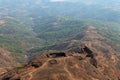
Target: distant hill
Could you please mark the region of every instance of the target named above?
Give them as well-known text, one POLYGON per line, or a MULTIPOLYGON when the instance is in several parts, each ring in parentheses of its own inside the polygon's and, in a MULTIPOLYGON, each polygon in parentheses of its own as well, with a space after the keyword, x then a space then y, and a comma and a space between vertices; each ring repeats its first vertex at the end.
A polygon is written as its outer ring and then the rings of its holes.
MULTIPOLYGON (((60 17, 56 19, 52 18, 54 20, 51 20, 51 18, 44 19, 46 21, 41 22, 42 24, 41 24, 38 22, 40 22, 40 19, 37 20, 35 25, 37 26, 33 28, 34 33, 35 32, 38 33, 38 37, 44 40, 46 45, 46 46, 44 45, 43 47, 39 47, 39 46, 34 48, 29 51, 28 51, 31 55, 33 54, 34 56, 36 52, 37 54, 45 50, 51 50, 51 46, 53 50, 53 48, 55 47, 53 46, 57 47, 57 44, 61 51, 62 49, 64 50, 68 47, 69 49, 70 45, 71 47, 76 46, 80 44, 82 42, 83 38, 84 38, 89 41, 89 37, 91 41, 92 40, 95 40, 91 38, 95 36, 93 35, 87 35, 87 29, 91 26, 92 26, 96 29, 94 29, 96 33, 92 33, 100 36, 97 37, 102 36, 104 40, 101 42, 106 42, 110 45, 115 49, 116 53, 119 53, 119 49, 120 45, 117 43, 120 43, 119 39, 119 35, 116 34, 119 34, 120 28, 119 29, 119 24, 111 22, 106 22, 94 20, 84 20, 68 18, 60 18, 60 17), (71 44, 72 44, 74 45, 72 46, 71 44), (41 25, 46 25, 44 26, 41 25), (38 23, 39 23, 38 25, 37 23, 38 23), (43 23, 44 22, 46 23, 43 23), (88 37, 85 37, 86 36, 88 37)), ((55 50, 57 50, 57 48, 54 49, 55 50)))
POLYGON ((119 0, 113 1, 115 0, 104 1, 106 0, 77 0, 71 1, 73 0, 58 1, 42 0, 0 0, 0 75, 0 80, 75 80, 79 79, 82 80, 120 80, 120 34, 120 7, 119 0))
POLYGON ((120 29, 119 28, 120 18, 119 14, 120 14, 119 8, 117 3, 119 2, 118 0, 115 2, 112 0, 109 1, 97 0, 98 1, 92 0, 90 4, 88 0, 82 1, 84 0, 76 0, 76 2, 74 2, 70 0, 66 2, 51 2, 48 0, 40 1, 42 0, 36 0, 38 1, 32 0, 4 0, 0 0, 0 44, 1 42, 0 47, 4 48, 10 51, 16 59, 22 62, 25 60, 20 58, 24 58, 24 57, 29 51, 31 55, 35 55, 35 54, 45 50, 47 48, 46 47, 54 45, 63 43, 65 41, 70 39, 74 37, 81 32, 85 30, 87 26, 93 26, 95 27, 97 32, 104 37, 115 46, 118 47, 114 49, 119 52, 119 46, 120 48, 119 41, 119 33, 120 29), (113 3, 109 5, 108 3, 113 3), (112 8, 110 7, 108 6, 112 6, 112 8))
POLYGON ((36 38, 35 33, 30 30, 30 27, 26 27, 26 25, 21 22, 23 21, 20 21, 11 17, 12 18, 7 18, 0 20, 4 22, 5 23, 1 23, 0 28, 0 47, 1 47, 8 50, 9 51, 10 51, 15 58, 20 61, 24 61, 25 60, 21 60, 21 56, 22 57, 25 55, 26 51, 27 50, 32 47, 36 46, 37 44, 41 45, 42 43, 42 41, 40 39, 36 38))

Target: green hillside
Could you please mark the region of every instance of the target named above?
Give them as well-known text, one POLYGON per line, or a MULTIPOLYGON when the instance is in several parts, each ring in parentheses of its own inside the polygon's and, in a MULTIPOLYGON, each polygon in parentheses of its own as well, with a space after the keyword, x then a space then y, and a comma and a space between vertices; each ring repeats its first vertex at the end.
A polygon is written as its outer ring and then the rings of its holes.
MULTIPOLYGON (((57 44, 58 45, 71 39, 78 34, 85 30, 89 26, 94 26, 99 34, 100 34, 111 43, 116 50, 118 52, 119 52, 120 44, 119 46, 120 40, 120 36, 119 31, 120 33, 120 27, 119 29, 120 24, 112 22, 106 22, 90 19, 79 19, 67 17, 59 16, 55 17, 51 16, 52 17, 48 17, 36 18, 32 20, 25 18, 22 21, 20 18, 16 18, 16 19, 11 17, 5 18, 3 20, 5 23, 1 25, 0 26, 0 47, 4 48, 10 51, 15 58, 19 61, 24 61, 24 57, 27 53, 27 55, 33 55, 31 56, 41 53, 42 51, 49 50, 50 50, 52 46, 57 44)), ((77 43, 79 43, 78 41, 77 43)))
POLYGON ((42 41, 40 39, 36 38, 36 36, 34 32, 28 27, 26 27, 27 25, 21 23, 23 22, 16 20, 8 18, 7 18, 3 20, 5 23, 1 25, 0 26, 0 47, 4 48, 8 50, 12 53, 14 57, 19 59, 20 58, 24 55, 25 55, 26 51, 27 50, 28 50, 32 47, 39 45, 43 44, 42 43, 42 41))
MULTIPOLYGON (((57 45, 62 45, 61 43, 71 40, 73 37, 82 32, 86 30, 86 28, 90 26, 94 26, 95 27, 97 32, 105 38, 108 42, 108 44, 112 45, 113 48, 118 52, 119 52, 120 44, 120 27, 119 29, 120 24, 112 22, 107 22, 106 20, 106 22, 90 19, 84 19, 84 20, 65 17, 57 17, 51 18, 52 17, 48 18, 44 18, 44 20, 42 19, 37 19, 35 22, 35 28, 34 26, 33 31, 37 33, 38 35, 37 37, 44 40, 45 42, 46 43, 42 46, 37 46, 29 51, 29 52, 31 55, 35 55, 35 53, 38 54, 42 51, 46 50, 50 50, 52 46, 53 47, 57 45)), ((79 43, 81 42, 77 42, 77 44, 79 43)), ((64 44, 66 44, 65 42, 64 44)))
POLYGON ((84 21, 70 18, 62 17, 47 17, 49 18, 38 19, 34 21, 35 27, 33 27, 33 31, 37 33, 38 34, 38 38, 43 39, 45 40, 47 45, 55 44, 56 43, 67 40, 67 39, 71 38, 79 32, 83 30, 87 25, 85 21, 84 23, 84 21))
POLYGON ((120 44, 120 14, 118 4, 106 4, 110 2, 107 1, 106 0, 104 4, 100 4, 104 2, 104 1, 99 0, 98 3, 94 4, 89 4, 91 5, 86 4, 86 1, 70 2, 51 2, 48 0, 43 1, 39 0, 36 1, 32 0, 12 0, 14 1, 8 0, 1 0, 0 3, 0 22, 1 20, 5 22, 4 24, 0 25, 0 47, 4 48, 10 51, 15 58, 19 61, 24 61, 24 57, 26 54, 29 55, 34 55, 39 54, 43 51, 45 50, 49 50, 50 47, 54 45, 59 45, 62 43, 70 40, 77 35, 83 31, 89 26, 94 26, 99 34, 103 36, 114 48, 117 52, 119 52, 120 44), (113 7, 110 6, 112 5, 113 7))

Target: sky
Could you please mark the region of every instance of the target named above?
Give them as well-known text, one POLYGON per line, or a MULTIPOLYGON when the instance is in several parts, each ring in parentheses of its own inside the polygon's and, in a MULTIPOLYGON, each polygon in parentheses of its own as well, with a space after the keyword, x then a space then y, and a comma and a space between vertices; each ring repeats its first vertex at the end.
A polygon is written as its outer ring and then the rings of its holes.
POLYGON ((51 0, 49 1, 56 2, 62 2, 66 0, 51 0))

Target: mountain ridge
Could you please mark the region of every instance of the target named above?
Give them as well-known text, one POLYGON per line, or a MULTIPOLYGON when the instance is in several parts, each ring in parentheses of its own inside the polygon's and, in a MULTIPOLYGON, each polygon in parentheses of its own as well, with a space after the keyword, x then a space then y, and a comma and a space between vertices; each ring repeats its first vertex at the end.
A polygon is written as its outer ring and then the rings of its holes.
MULTIPOLYGON (((77 46, 71 46, 71 48, 61 47, 61 45, 64 45, 64 43, 60 45, 61 50, 60 48, 60 50, 56 48, 49 48, 50 50, 39 55, 39 56, 37 55, 36 57, 29 61, 29 63, 24 66, 20 69, 14 69, 11 71, 7 73, 6 73, 0 77, 2 80, 9 79, 20 79, 24 80, 28 79, 33 80, 40 80, 38 79, 45 80, 54 80, 58 79, 69 80, 75 80, 79 79, 88 80, 109 80, 113 79, 118 80, 120 79, 119 74, 120 76, 120 64, 119 66, 120 59, 119 57, 111 46, 111 45, 107 43, 105 39, 101 35, 97 33, 95 28, 92 26, 90 26, 85 30, 84 35, 85 33, 84 37, 80 38, 77 34, 78 43, 80 40, 81 42, 82 43, 77 46)), ((75 41, 76 37, 72 39, 75 41)), ((81 35, 82 31, 81 33, 78 35, 81 35)))

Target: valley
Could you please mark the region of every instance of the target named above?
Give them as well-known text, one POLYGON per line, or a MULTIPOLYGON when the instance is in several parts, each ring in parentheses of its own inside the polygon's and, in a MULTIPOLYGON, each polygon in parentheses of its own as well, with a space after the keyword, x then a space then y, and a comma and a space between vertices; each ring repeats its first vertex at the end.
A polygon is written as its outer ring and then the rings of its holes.
POLYGON ((114 2, 113 0, 108 1, 100 0, 94 1, 96 0, 91 0, 91 2, 88 0, 83 1, 81 0, 73 0, 75 1, 69 0, 58 1, 46 0, 12 0, 14 1, 8 0, 0 0, 0 80, 120 80, 120 34, 120 18, 119 13, 120 15, 119 1, 114 2))

